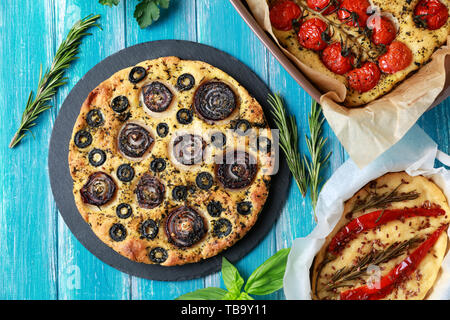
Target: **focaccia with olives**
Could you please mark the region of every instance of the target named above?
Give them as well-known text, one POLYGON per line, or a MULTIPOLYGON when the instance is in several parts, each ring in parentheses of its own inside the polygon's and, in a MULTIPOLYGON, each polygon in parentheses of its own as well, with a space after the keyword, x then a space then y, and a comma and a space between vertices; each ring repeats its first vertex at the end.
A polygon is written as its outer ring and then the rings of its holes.
POLYGON ((268 196, 274 149, 271 143, 272 136, 260 104, 234 79, 224 72, 204 62, 183 60, 176 57, 164 57, 157 59, 144 61, 135 66, 118 71, 92 91, 83 104, 74 127, 69 152, 69 162, 73 183, 73 193, 77 207, 83 218, 102 241, 122 255, 137 262, 170 266, 196 262, 216 255, 243 237, 254 225, 268 196))

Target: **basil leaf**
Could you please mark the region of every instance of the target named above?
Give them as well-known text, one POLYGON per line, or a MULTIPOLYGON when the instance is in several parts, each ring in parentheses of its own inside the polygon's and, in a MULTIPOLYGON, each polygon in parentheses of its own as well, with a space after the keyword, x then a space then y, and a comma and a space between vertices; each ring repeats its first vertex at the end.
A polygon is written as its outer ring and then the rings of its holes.
POLYGON ((235 266, 228 261, 224 256, 222 259, 222 277, 225 285, 228 290, 231 294, 234 294, 239 295, 240 292, 244 283, 244 280, 239 273, 235 266))
POLYGON ((214 287, 206 287, 208 288, 199 289, 195 291, 182 295, 175 299, 176 300, 221 300, 227 293, 227 291, 223 289, 214 287))
POLYGON ((281 249, 274 255, 267 260, 252 273, 249 278, 244 288, 245 292, 252 294, 260 295, 264 295, 269 294, 278 290, 282 288, 283 284, 283 279, 286 267, 287 258, 290 251, 290 247, 286 249, 281 249))
POLYGON ((239 292, 238 294, 229 292, 228 291, 222 299, 223 300, 238 300, 239 298, 239 292))
POLYGON ((254 298, 253 298, 245 292, 242 292, 237 300, 254 300, 254 298))

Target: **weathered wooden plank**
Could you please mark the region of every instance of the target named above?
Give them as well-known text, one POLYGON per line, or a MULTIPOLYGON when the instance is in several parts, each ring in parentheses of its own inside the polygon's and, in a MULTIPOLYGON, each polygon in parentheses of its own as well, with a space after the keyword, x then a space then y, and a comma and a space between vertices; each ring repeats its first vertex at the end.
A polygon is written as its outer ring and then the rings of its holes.
MULTIPOLYGON (((58 298, 63 299, 128 299, 130 295, 130 276, 110 267, 99 260, 82 246, 71 233, 58 214, 58 298)), ((95 1, 76 0, 64 1, 54 1, 55 9, 55 14, 54 18, 56 43, 60 43, 74 22, 87 15, 93 13, 102 15, 100 22, 104 31, 94 29, 90 30, 94 35, 85 38, 81 47, 80 58, 68 72, 69 82, 59 93, 57 97, 57 104, 59 108, 70 90, 80 78, 96 64, 109 55, 125 47, 124 5, 120 4, 118 8, 110 8, 102 6, 95 1)), ((56 118, 56 110, 52 111, 52 119, 56 118)))
POLYGON ((56 236, 55 232, 56 218, 53 212, 53 202, 48 181, 46 158, 47 142, 51 132, 49 113, 45 114, 34 129, 35 140, 28 136, 16 149, 9 149, 8 145, 18 126, 30 90, 36 88, 39 75, 39 62, 48 65, 53 53, 54 43, 53 38, 44 36, 52 32, 52 8, 45 1, 22 1, 20 6, 13 1, 0 1, 0 94, 4 106, 0 110, 0 117, 3 121, 0 127, 0 192, 2 199, 0 206, 0 271, 0 299, 56 299, 56 236))

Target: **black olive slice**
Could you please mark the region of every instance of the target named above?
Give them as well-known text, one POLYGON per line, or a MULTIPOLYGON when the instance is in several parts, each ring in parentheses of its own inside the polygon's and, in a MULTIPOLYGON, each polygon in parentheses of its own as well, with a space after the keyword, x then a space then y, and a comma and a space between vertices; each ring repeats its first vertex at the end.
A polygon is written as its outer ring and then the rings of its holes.
POLYGON ((118 142, 120 151, 127 156, 131 158, 138 158, 143 156, 153 143, 154 141, 153 137, 150 134, 145 128, 137 124, 133 123, 127 123, 124 127, 120 132, 118 142))
POLYGON ((250 214, 252 210, 252 203, 248 201, 244 201, 237 204, 237 210, 239 214, 246 215, 250 214))
POLYGON ((241 120, 236 121, 235 128, 234 126, 235 133, 241 136, 246 136, 251 128, 250 122, 244 119, 239 119, 241 120))
POLYGON ((111 239, 117 242, 123 241, 126 238, 127 234, 126 228, 121 224, 120 223, 117 223, 113 224, 109 231, 109 232, 111 239))
POLYGON ((156 128, 157 134, 162 138, 166 137, 169 131, 169 128, 167 124, 165 123, 159 123, 156 128))
POLYGON ((163 83, 155 81, 142 87, 142 93, 144 105, 151 111, 156 112, 162 112, 168 109, 173 99, 173 94, 163 83))
POLYGON ((152 175, 146 173, 140 179, 135 191, 139 205, 144 208, 151 209, 156 207, 160 205, 164 198, 165 188, 163 184, 155 177, 151 176, 152 175))
POLYGON ((166 234, 170 242, 179 247, 188 247, 193 245, 199 241, 204 235, 206 233, 204 220, 194 209, 186 206, 182 206, 169 213, 166 223, 166 234))
POLYGON ((97 127, 101 126, 104 122, 104 119, 102 114, 100 110, 98 109, 93 109, 89 111, 86 116, 86 121, 89 126, 93 127, 97 127))
POLYGON ((193 116, 191 110, 183 108, 184 109, 181 109, 177 112, 176 117, 179 123, 184 124, 188 124, 192 122, 193 118, 193 116))
POLYGON ((236 150, 231 152, 224 154, 222 163, 216 165, 216 174, 218 179, 225 188, 238 189, 246 187, 250 185, 254 179, 256 175, 257 171, 257 167, 256 160, 250 155, 246 152, 236 150))
POLYGON ((123 182, 129 182, 134 178, 135 172, 133 168, 128 164, 123 164, 119 166, 116 173, 119 180, 123 182))
POLYGON ((203 161, 204 155, 204 151, 206 147, 206 143, 201 136, 197 135, 189 134, 185 134, 179 136, 174 140, 173 149, 174 156, 177 161, 184 165, 192 165, 197 164, 203 161))
POLYGON ((197 112, 203 119, 215 121, 222 120, 230 116, 236 107, 236 99, 235 94, 231 88, 225 83, 217 81, 210 81, 199 86, 194 96, 194 107, 197 112))
POLYGON ((129 101, 127 97, 122 95, 116 97, 112 100, 111 105, 110 105, 114 112, 121 113, 127 109, 129 105, 129 101))
POLYGON ((272 144, 271 140, 269 138, 262 136, 261 136, 257 138, 257 149, 262 152, 264 153, 268 153, 271 152, 272 144))
POLYGON ((81 130, 77 132, 74 137, 74 141, 75 145, 79 148, 84 148, 88 146, 92 143, 92 137, 90 133, 87 131, 85 130, 81 130))
POLYGON ((187 196, 187 191, 188 191, 186 186, 175 186, 172 191, 172 198, 173 196, 174 200, 179 201, 185 200, 187 196))
POLYGON ((129 218, 132 214, 132 209, 130 205, 126 203, 120 203, 116 208, 116 214, 119 218, 124 219, 129 218))
POLYGON ((222 211, 224 211, 224 210, 220 202, 212 200, 208 203, 207 208, 208 213, 213 217, 219 217, 222 211))
POLYGON ((101 172, 95 172, 89 176, 88 180, 84 186, 82 187, 80 191, 83 202, 86 203, 97 206, 103 205, 107 203, 112 199, 115 194, 116 189, 116 185, 114 181, 110 176, 105 173, 101 172))
POLYGON ((134 84, 138 83, 139 82, 144 79, 147 73, 145 69, 146 68, 144 68, 140 66, 137 66, 132 68, 129 74, 129 81, 134 84))
POLYGON ((155 172, 161 172, 165 170, 166 166, 166 162, 164 159, 160 158, 157 158, 153 160, 150 165, 150 169, 155 172))
POLYGON ((199 188, 203 190, 207 190, 210 189, 213 184, 213 178, 211 174, 207 172, 202 172, 198 174, 196 178, 196 183, 199 188))
POLYGON ((154 248, 150 251, 149 256, 150 260, 155 263, 162 263, 167 260, 168 256, 168 254, 166 250, 160 247, 155 247, 157 248, 154 248))
POLYGON ((212 230, 213 235, 214 235, 219 238, 222 238, 229 235, 230 234, 232 230, 232 226, 231 222, 227 219, 224 218, 220 218, 220 219, 213 221, 213 232, 212 230))
POLYGON ((95 167, 101 166, 106 160, 106 153, 102 150, 98 149, 94 149, 89 152, 88 157, 90 164, 95 167))
POLYGON ((189 90, 193 88, 195 84, 195 78, 190 74, 187 73, 180 75, 178 79, 177 80, 176 88, 180 91, 185 91, 189 90))
POLYGON ((158 225, 154 220, 150 219, 148 219, 141 223, 139 230, 141 234, 141 238, 145 238, 149 240, 153 240, 157 235, 159 229, 158 225))
POLYGON ((220 132, 216 132, 211 135, 211 143, 217 148, 221 148, 226 145, 226 136, 224 133, 220 132))

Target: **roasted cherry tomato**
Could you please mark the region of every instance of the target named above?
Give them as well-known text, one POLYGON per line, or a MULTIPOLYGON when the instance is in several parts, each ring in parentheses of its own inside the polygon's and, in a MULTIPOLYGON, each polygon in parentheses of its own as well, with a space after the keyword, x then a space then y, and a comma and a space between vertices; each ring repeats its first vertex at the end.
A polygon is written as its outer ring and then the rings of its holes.
POLYGON ((366 92, 370 90, 377 85, 381 75, 381 73, 378 67, 375 63, 371 62, 366 62, 361 68, 357 68, 352 70, 353 71, 348 72, 347 77, 348 83, 351 88, 361 93, 366 92))
POLYGON ((449 15, 448 12, 448 8, 438 0, 421 0, 416 6, 414 11, 414 15, 413 19, 417 26, 433 30, 441 28, 447 21, 449 15))
POLYGON ((301 9, 297 4, 292 1, 280 1, 271 8, 270 13, 270 20, 273 26, 274 27, 279 30, 287 31, 292 29, 292 21, 301 17, 302 13, 301 9))
POLYGON ((307 4, 310 9, 320 12, 320 11, 324 10, 321 14, 326 15, 333 13, 339 6, 339 0, 307 0, 307 4))
POLYGON ((327 42, 323 41, 330 38, 328 26, 324 21, 318 18, 313 18, 304 22, 300 27, 298 34, 298 40, 301 45, 306 48, 317 51, 323 50, 327 46, 327 42))
POLYGON ((353 68, 352 64, 354 61, 354 56, 349 49, 344 50, 339 42, 335 42, 330 45, 323 50, 321 58, 323 63, 328 69, 337 74, 343 75, 349 71, 353 68))
POLYGON ((338 17, 340 21, 345 21, 347 25, 363 28, 366 26, 366 23, 369 16, 367 13, 367 9, 369 8, 370 4, 368 0, 343 0, 337 12, 338 17))
POLYGON ((412 53, 410 49, 403 43, 398 41, 393 41, 389 46, 387 52, 382 55, 378 58, 378 63, 381 70, 386 73, 392 74, 404 69, 410 65, 413 59, 412 53))
POLYGON ((395 39, 396 35, 396 28, 392 21, 386 17, 380 16, 375 17, 371 18, 367 21, 367 25, 372 31, 371 39, 373 43, 377 45, 383 44, 384 45, 388 45, 395 39))

